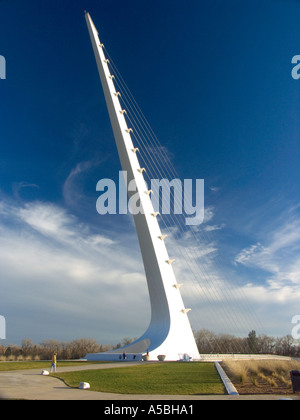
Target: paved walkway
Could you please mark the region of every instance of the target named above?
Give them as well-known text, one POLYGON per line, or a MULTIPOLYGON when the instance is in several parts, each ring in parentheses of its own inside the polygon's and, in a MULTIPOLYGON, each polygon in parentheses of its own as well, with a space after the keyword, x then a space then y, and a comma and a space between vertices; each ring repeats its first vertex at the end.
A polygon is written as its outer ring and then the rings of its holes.
MULTIPOLYGON (((190 400, 188 401, 197 400, 278 400, 286 397, 277 395, 246 395, 242 396, 214 395, 144 395, 107 393, 75 389, 67 386, 60 380, 51 376, 45 376, 41 375, 41 369, 34 369, 18 371, 0 372, 0 399, 15 399, 38 400, 109 400, 113 401, 132 400, 190 400)), ((60 372, 85 370, 90 369, 105 369, 115 367, 125 367, 140 363, 133 363, 127 364, 119 364, 110 363, 101 365, 95 364, 82 366, 62 367, 58 369, 60 372)), ((291 398, 300 400, 300 396, 288 396, 291 398)), ((84 376, 81 381, 84 382, 84 376)))

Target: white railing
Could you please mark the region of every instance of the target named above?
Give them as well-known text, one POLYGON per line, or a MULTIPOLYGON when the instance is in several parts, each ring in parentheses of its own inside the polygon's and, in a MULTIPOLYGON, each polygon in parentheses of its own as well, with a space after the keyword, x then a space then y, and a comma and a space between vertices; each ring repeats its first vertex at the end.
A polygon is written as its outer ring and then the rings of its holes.
POLYGON ((292 360, 292 358, 287 356, 274 355, 270 354, 201 354, 199 359, 192 359, 195 361, 201 361, 216 362, 228 359, 241 360, 268 360, 266 359, 273 360, 292 360))

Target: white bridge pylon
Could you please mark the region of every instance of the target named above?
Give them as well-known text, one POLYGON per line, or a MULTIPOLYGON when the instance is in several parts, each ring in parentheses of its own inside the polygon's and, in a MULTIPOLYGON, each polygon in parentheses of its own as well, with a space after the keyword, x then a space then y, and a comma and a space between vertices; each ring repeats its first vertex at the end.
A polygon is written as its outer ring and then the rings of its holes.
POLYGON ((85 13, 86 20, 95 56, 118 152, 123 172, 127 171, 128 183, 135 179, 136 191, 132 192, 128 191, 129 199, 134 194, 139 193, 140 205, 143 211, 133 216, 137 233, 145 270, 151 306, 151 318, 149 326, 144 334, 138 339, 129 345, 110 353, 98 353, 85 355, 88 360, 108 360, 110 356, 113 360, 123 352, 141 354, 148 352, 151 360, 157 360, 157 355, 165 355, 167 360, 178 360, 182 354, 187 354, 193 358, 200 358, 187 313, 189 309, 185 308, 172 266, 174 260, 169 257, 165 244, 165 235, 162 235, 158 222, 159 214, 155 213, 149 194, 145 194, 148 190, 138 159, 137 151, 133 144, 131 136, 132 129, 127 124, 119 99, 120 93, 116 91, 112 75, 109 68, 98 33, 89 14, 85 13))

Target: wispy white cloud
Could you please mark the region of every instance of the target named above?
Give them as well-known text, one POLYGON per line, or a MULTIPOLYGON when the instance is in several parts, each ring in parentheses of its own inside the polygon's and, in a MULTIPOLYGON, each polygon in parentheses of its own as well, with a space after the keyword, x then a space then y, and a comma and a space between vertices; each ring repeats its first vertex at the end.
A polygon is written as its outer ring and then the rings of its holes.
POLYGON ((39 186, 36 184, 30 183, 23 181, 17 183, 13 183, 12 187, 14 195, 16 198, 20 198, 20 194, 23 189, 30 188, 39 189, 39 186))
POLYGON ((218 230, 220 230, 224 228, 225 226, 225 224, 223 223, 220 225, 207 225, 203 228, 208 232, 218 230))
POLYGON ((214 210, 211 206, 208 211, 209 223, 180 236, 176 246, 170 248, 171 255, 177 259, 174 267, 178 278, 185 286, 182 291, 185 301, 194 310, 189 314, 195 328, 204 327, 219 331, 224 327, 226 331, 238 334, 241 329, 244 333, 253 329, 265 333, 286 334, 290 333, 290 321, 293 315, 299 312, 300 288, 300 261, 299 252, 300 238, 299 219, 294 212, 287 211, 276 220, 275 228, 268 230, 263 224, 261 231, 257 230, 255 235, 262 240, 241 250, 234 259, 230 260, 226 257, 224 246, 219 242, 221 229, 213 228, 225 226, 217 223, 214 210))
MULTIPOLYGON (((124 236, 113 230, 108 232, 100 228, 96 231, 60 206, 39 201, 31 202, 23 205, 3 199, 0 203, 0 257, 1 277, 0 314, 14 313, 7 330, 20 339, 32 335, 32 330, 38 336, 71 339, 81 336, 94 336, 100 341, 118 342, 123 336, 138 336, 144 332, 150 319, 150 307, 144 271, 134 228, 124 236)), ((220 262, 221 250, 217 239, 219 229, 206 230, 207 223, 197 230, 191 229, 179 234, 176 227, 170 228, 166 243, 170 256, 175 258, 174 269, 179 283, 183 283, 182 293, 186 307, 192 307, 193 311, 189 315, 194 329, 209 328, 213 330, 244 334, 256 327, 252 317, 257 313, 273 328, 282 331, 287 328, 290 319, 298 310, 300 295, 300 260, 298 247, 300 242, 299 220, 291 216, 282 220, 273 231, 263 235, 262 240, 241 250, 236 256, 234 264, 220 262), (265 282, 253 281, 241 274, 241 268, 260 270, 265 274, 265 282), (255 311, 249 310, 249 304, 253 305, 255 311)), ((220 226, 215 220, 213 208, 209 208, 208 213, 211 226, 220 226)))
POLYGON ((96 167, 100 162, 96 159, 90 159, 92 160, 82 161, 76 164, 74 168, 70 172, 67 177, 63 185, 62 191, 65 202, 68 206, 72 208, 81 204, 81 205, 86 201, 87 197, 83 190, 82 180, 85 174, 87 174, 92 168, 96 167))
POLYGON ((99 341, 108 340, 108 336, 119 335, 120 340, 128 324, 127 317, 131 320, 125 335, 136 335, 147 327, 149 319, 147 291, 142 264, 137 257, 137 249, 128 250, 127 245, 104 233, 91 231, 88 226, 78 221, 75 217, 59 206, 41 202, 31 202, 22 207, 2 200, 0 207, 0 265, 1 269, 0 286, 2 291, 0 299, 0 309, 7 318, 9 327, 7 337, 17 336, 21 339, 35 334, 47 338, 61 338, 70 339, 86 335, 94 324, 93 334, 99 341), (69 319, 73 327, 61 327, 57 319, 69 319), (14 313, 14 321, 10 318, 9 313, 14 313), (140 314, 137 320, 135 315, 137 310, 140 314), (58 323, 49 321, 54 317, 58 323), (95 321, 100 325, 95 328, 95 321))
MULTIPOLYGON (((235 261, 236 266, 240 264, 250 269, 260 270, 264 272, 265 280, 265 284, 261 285, 259 290, 257 296, 263 297, 286 303, 300 299, 300 259, 299 255, 300 243, 300 219, 296 217, 294 213, 286 212, 285 216, 290 213, 290 217, 281 218, 281 222, 272 231, 265 234, 264 244, 258 242, 244 249, 236 256, 235 261)), ((247 286, 250 291, 251 284, 247 286)))
POLYGON ((213 219, 214 215, 214 207, 212 206, 206 206, 204 212, 204 223, 208 223, 209 222, 213 219))
POLYGON ((216 192, 217 192, 221 189, 219 187, 211 186, 213 187, 209 187, 211 191, 216 192))

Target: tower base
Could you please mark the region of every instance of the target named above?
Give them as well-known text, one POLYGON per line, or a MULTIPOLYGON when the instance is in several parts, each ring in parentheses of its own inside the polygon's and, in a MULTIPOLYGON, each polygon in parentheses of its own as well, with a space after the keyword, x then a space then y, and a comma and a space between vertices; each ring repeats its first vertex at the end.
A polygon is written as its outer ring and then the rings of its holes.
POLYGON ((149 355, 144 354, 140 353, 132 353, 122 352, 118 349, 119 352, 114 353, 114 352, 90 353, 83 358, 88 361, 100 361, 123 362, 127 362, 150 361, 182 361, 186 362, 194 360, 199 360, 200 356, 193 357, 193 356, 186 353, 182 354, 178 354, 178 357, 168 357, 165 355, 157 355, 156 358, 153 354, 149 353, 149 355))
POLYGON ((182 361, 199 360, 200 356, 196 348, 191 348, 192 352, 188 352, 186 347, 183 342, 182 352, 178 353, 178 349, 176 352, 176 347, 174 348, 168 346, 164 343, 157 348, 151 349, 151 344, 149 339, 144 339, 142 340, 138 340, 128 345, 112 351, 97 353, 88 353, 85 357, 86 360, 91 361, 140 361, 144 360, 155 361, 159 360, 162 361, 182 361))

